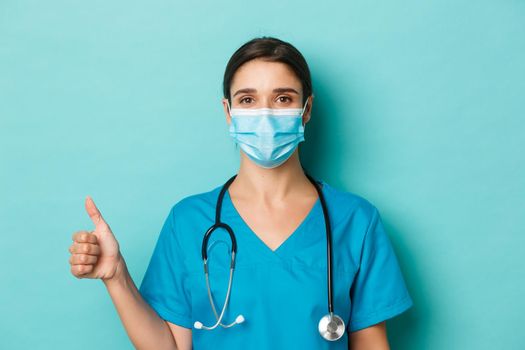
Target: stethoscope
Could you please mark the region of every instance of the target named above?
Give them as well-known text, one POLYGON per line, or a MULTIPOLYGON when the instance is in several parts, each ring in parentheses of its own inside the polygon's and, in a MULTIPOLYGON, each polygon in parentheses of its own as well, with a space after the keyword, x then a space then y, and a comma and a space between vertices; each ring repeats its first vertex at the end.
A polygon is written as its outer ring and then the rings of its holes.
MULTIPOLYGON (((210 304, 217 321, 213 326, 204 326, 201 322, 197 321, 193 324, 196 329, 212 330, 220 325, 224 328, 230 328, 245 321, 244 316, 240 313, 232 323, 225 325, 221 322, 228 304, 231 291, 232 280, 235 267, 235 258, 237 250, 237 245, 235 235, 230 226, 220 221, 221 210, 223 198, 226 191, 237 175, 233 175, 222 187, 217 201, 215 218, 215 222, 205 233, 202 244, 202 256, 208 296, 210 304), (224 228, 229 234, 232 243, 231 250, 231 257, 228 287, 223 307, 220 314, 218 314, 211 294, 211 290, 209 282, 208 259, 207 253, 208 241, 213 232, 219 228, 224 228)), ((305 173, 307 177, 317 190, 322 207, 325 225, 327 244, 327 264, 328 296, 328 314, 322 317, 318 324, 318 329, 321 336, 326 340, 333 341, 340 339, 344 333, 345 329, 345 324, 341 317, 335 314, 333 310, 332 279, 332 244, 331 229, 326 204, 321 189, 312 177, 305 173)))

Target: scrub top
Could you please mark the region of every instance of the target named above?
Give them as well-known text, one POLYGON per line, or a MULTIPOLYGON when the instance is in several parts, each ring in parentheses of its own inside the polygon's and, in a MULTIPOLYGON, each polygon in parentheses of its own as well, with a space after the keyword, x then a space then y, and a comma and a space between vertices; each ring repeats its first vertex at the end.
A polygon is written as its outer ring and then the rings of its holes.
MULTIPOLYGON (((208 327, 217 323, 208 298, 201 252, 202 239, 206 231, 214 222, 217 200, 222 184, 209 191, 188 196, 173 205, 163 225, 139 290, 145 301, 165 320, 180 326, 192 329, 193 349, 237 349, 241 348, 260 349, 348 349, 348 337, 346 333, 338 341, 326 341, 318 332, 318 322, 328 312, 327 291, 326 236, 322 208, 319 197, 308 214, 290 236, 275 250, 270 249, 250 228, 237 211, 227 190, 223 199, 221 221, 230 225, 237 238, 237 254, 230 299, 222 323, 229 324, 241 313, 246 321, 230 328, 218 327, 212 330, 197 329, 192 326, 196 320, 208 327)), ((333 252, 332 256, 334 312, 344 320, 348 331, 357 331, 398 315, 413 305, 394 251, 384 228, 377 208, 367 200, 353 193, 340 190, 321 180, 316 180, 322 187, 332 228, 333 252)), ((221 312, 228 286, 231 241, 226 230, 219 228, 211 236, 208 243, 208 258, 210 285, 217 312, 221 312)))

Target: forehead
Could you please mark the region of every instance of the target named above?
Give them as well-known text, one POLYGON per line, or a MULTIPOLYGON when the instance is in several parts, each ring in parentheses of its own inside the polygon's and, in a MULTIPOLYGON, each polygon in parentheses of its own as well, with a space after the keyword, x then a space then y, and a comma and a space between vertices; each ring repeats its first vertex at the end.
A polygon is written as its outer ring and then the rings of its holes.
POLYGON ((245 63, 238 68, 233 77, 230 89, 232 92, 241 88, 254 88, 258 90, 271 89, 278 87, 295 87, 299 91, 301 88, 301 82, 292 69, 287 64, 279 62, 272 62, 261 59, 255 59, 245 63))

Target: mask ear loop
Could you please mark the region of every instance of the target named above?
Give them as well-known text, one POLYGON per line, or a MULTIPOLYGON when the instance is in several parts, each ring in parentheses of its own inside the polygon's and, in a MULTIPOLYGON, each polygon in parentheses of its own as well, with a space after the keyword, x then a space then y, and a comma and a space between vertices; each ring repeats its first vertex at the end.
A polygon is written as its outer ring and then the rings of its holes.
POLYGON ((305 104, 303 108, 301 114, 301 118, 303 115, 305 110, 307 105, 308 105, 308 98, 305 102, 305 104))
POLYGON ((227 104, 228 112, 231 118, 231 110, 229 102, 229 100, 227 100, 227 104))
MULTIPOLYGON (((308 104, 308 99, 307 99, 301 113, 301 120, 304 114, 304 110, 305 112, 306 107, 308 104)), ((305 124, 302 123, 303 128, 305 124)))

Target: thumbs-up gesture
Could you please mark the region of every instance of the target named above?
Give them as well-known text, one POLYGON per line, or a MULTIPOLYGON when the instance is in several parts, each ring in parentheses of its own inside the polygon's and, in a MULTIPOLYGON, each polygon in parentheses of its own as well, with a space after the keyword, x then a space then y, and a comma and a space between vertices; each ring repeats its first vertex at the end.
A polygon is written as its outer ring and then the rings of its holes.
POLYGON ((71 256, 69 261, 71 265, 71 273, 78 278, 97 278, 107 280, 114 278, 120 273, 123 268, 123 259, 120 253, 119 245, 109 226, 104 219, 95 204, 92 198, 88 196, 85 201, 85 208, 95 227, 93 231, 79 231, 74 233, 72 237, 73 243, 69 249, 71 256))

